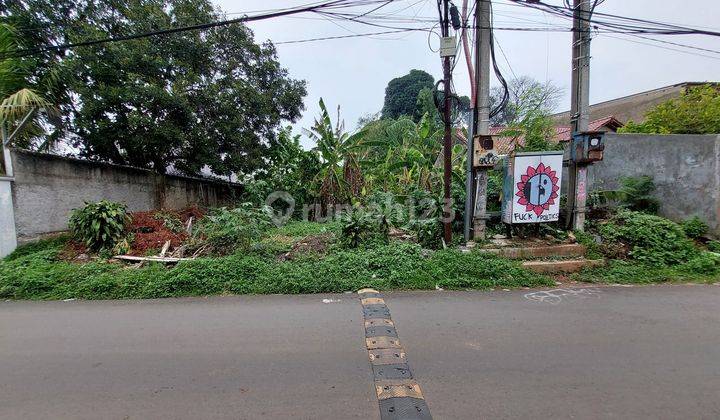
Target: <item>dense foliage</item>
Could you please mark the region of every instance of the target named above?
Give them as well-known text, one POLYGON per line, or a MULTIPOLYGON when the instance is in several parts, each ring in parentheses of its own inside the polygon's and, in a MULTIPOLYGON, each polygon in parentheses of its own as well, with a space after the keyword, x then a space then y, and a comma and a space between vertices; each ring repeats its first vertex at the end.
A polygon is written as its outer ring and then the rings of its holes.
MULTIPOLYGON (((205 258, 179 263, 174 269, 155 264, 130 270, 120 265, 101 261, 79 264, 57 260, 63 241, 53 240, 33 245, 32 253, 22 247, 0 263, 0 298, 25 299, 62 299, 69 298, 92 299, 149 298, 207 295, 231 293, 310 293, 354 291, 367 286, 382 289, 476 289, 545 286, 553 284, 550 279, 522 269, 517 263, 478 253, 464 253, 454 250, 439 251, 425 257, 419 245, 394 243, 377 247, 348 250, 338 248, 324 256, 310 255, 291 261, 282 261, 256 253, 239 253, 219 258, 205 258)), ((307 234, 306 226, 302 225, 299 233, 307 234)))
POLYGON ((682 222, 681 226, 686 235, 691 239, 695 239, 699 238, 707 233, 710 227, 699 218, 700 217, 695 216, 682 222))
POLYGON ((646 113, 644 122, 639 123, 630 121, 618 131, 622 133, 680 134, 715 134, 720 133, 720 90, 718 86, 708 84, 703 86, 690 87, 678 98, 672 99, 653 108, 646 113))
POLYGON ((720 241, 713 241, 715 240, 707 242, 707 246, 709 251, 717 253, 720 253, 720 241))
POLYGON ((300 143, 300 135, 291 133, 293 129, 289 126, 280 130, 276 138, 271 141, 266 158, 267 162, 264 169, 255 172, 253 176, 244 182, 247 200, 259 206, 266 204, 270 205, 276 210, 286 212, 291 204, 280 198, 271 203, 266 202, 273 192, 279 191, 287 192, 292 195, 294 207, 294 216, 298 218, 303 217, 303 207, 314 204, 318 191, 314 181, 320 171, 320 158, 315 151, 305 150, 300 143))
POLYGON ((442 148, 442 130, 427 113, 417 124, 407 117, 401 117, 396 120, 386 119, 370 122, 352 137, 352 141, 358 145, 358 155, 368 189, 375 191, 392 192, 396 194, 406 194, 415 189, 421 189, 431 191, 441 191, 442 168, 436 165, 442 148))
POLYGON ((418 121, 422 114, 418 112, 418 95, 423 89, 430 90, 434 89, 434 80, 433 76, 421 70, 413 69, 406 75, 391 80, 386 88, 385 93, 384 105, 382 111, 382 118, 395 119, 404 116, 408 116, 418 121))
MULTIPOLYGON (((556 134, 554 121, 550 116, 554 109, 561 94, 562 90, 549 83, 543 84, 527 77, 522 77, 511 82, 510 91, 510 99, 493 119, 494 124, 505 128, 499 135, 511 138, 515 146, 515 150, 519 152, 529 152, 549 150, 561 150, 563 146, 551 141, 556 134)), ((500 102, 499 92, 495 89, 492 102, 500 102)))
MULTIPOLYGON (((72 139, 84 157, 149 168, 163 173, 170 166, 187 173, 196 174, 206 165, 214 174, 249 173, 262 166, 267 140, 274 137, 276 129, 283 120, 294 120, 299 117, 305 92, 304 82, 291 79, 278 62, 275 49, 271 43, 256 44, 251 31, 241 23, 200 31, 189 31, 168 35, 76 48, 60 53, 49 52, 34 59, 32 74, 50 74, 55 70, 71 76, 64 79, 65 91, 74 100, 61 102, 65 127, 75 135, 72 139)), ((61 0, 57 2, 11 0, 2 5, 2 15, 23 31, 25 48, 125 35, 152 30, 205 23, 224 19, 210 1, 160 0, 121 2, 91 2, 84 0, 61 0)))
POLYGON ((653 214, 657 212, 661 203, 653 195, 656 189, 653 179, 649 176, 640 176, 638 177, 623 177, 620 181, 620 188, 615 195, 621 206, 630 210, 650 213, 653 214))
POLYGON ((253 241, 257 241, 263 233, 271 227, 268 209, 253 207, 249 202, 232 209, 217 208, 201 219, 194 233, 195 237, 194 243, 196 247, 207 246, 213 254, 222 255, 240 251, 245 251, 249 248, 253 241))
POLYGON ((575 276, 576 280, 598 283, 645 284, 668 282, 701 282, 714 283, 720 280, 720 257, 705 253, 697 256, 685 263, 672 266, 648 266, 630 261, 618 260, 613 260, 609 262, 607 267, 585 271, 575 276))
POLYGON ((353 143, 349 134, 345 131, 344 124, 340 117, 340 107, 337 108, 337 119, 334 125, 332 121, 322 97, 319 102, 321 112, 320 118, 315 120, 314 124, 309 130, 305 130, 306 135, 316 143, 314 150, 320 158, 320 169, 316 176, 314 181, 317 186, 320 203, 324 209, 331 205, 335 205, 339 203, 346 204, 359 195, 363 181, 357 157, 353 149, 353 143))
POLYGON ((387 244, 389 239, 389 225, 384 213, 367 210, 359 207, 350 210, 344 213, 341 218, 341 243, 348 248, 357 248, 361 246, 375 246, 379 244, 387 244))
MULTIPOLYGON (((34 73, 33 70, 36 65, 36 59, 30 57, 20 58, 11 58, 14 51, 27 47, 23 43, 22 31, 6 23, 0 23, 0 79, 0 123, 5 124, 12 129, 34 108, 43 108, 47 111, 42 114, 35 113, 30 122, 14 141, 15 146, 26 147, 39 139, 45 132, 43 126, 50 126, 51 121, 47 116, 55 116, 55 104, 61 100, 63 93, 59 72, 50 72, 34 73)), ((39 143, 38 148, 46 148, 49 142, 39 143)))
MULTIPOLYGON (((655 265, 668 265, 686 262, 699 253, 693 243, 686 235, 681 226, 667 219, 657 216, 639 212, 621 211, 607 223, 600 226, 599 230, 604 242, 611 245, 620 244, 628 247, 627 255, 631 258, 640 262, 655 265)), ((611 250, 608 255, 612 257, 615 250, 611 250)))
POLYGON ((94 251, 109 251, 114 247, 116 243, 123 239, 126 233, 126 228, 130 220, 124 204, 104 200, 94 203, 88 203, 82 208, 74 210, 71 215, 69 222, 70 229, 76 239, 84 244, 90 249, 94 251))

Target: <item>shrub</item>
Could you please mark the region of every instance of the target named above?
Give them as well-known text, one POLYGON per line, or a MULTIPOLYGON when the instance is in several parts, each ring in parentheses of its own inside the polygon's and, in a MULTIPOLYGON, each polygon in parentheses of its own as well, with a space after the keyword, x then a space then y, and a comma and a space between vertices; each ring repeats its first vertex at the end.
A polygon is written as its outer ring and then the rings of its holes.
POLYGON ((667 219, 660 217, 639 212, 621 211, 611 219, 609 223, 600 226, 600 232, 604 242, 625 244, 629 248, 628 256, 644 263, 665 265, 685 262, 697 254, 697 250, 679 225, 667 219))
POLYGON ((703 222, 699 217, 696 216, 686 220, 681 223, 682 228, 685 233, 689 238, 696 239, 702 236, 707 233, 709 229, 708 225, 703 222))
POLYGON ((130 220, 124 204, 103 200, 96 203, 86 203, 84 207, 73 211, 69 221, 69 226, 75 238, 83 243, 90 249, 94 251, 108 251, 112 249, 115 244, 125 236, 125 232, 130 220))
POLYGON ((375 191, 367 198, 367 206, 370 212, 384 215, 391 226, 398 227, 406 225, 409 217, 406 206, 402 203, 396 195, 390 192, 383 192, 375 191))
POLYGON ((174 233, 178 233, 182 232, 185 228, 182 221, 178 216, 178 215, 170 212, 162 211, 157 211, 153 216, 154 219, 162 221, 165 228, 169 230, 174 233))
POLYGON ((656 188, 652 178, 648 176, 642 176, 638 177, 624 177, 620 179, 621 187, 617 193, 621 206, 630 210, 644 212, 653 214, 657 213, 659 206, 659 201, 652 195, 656 188))
POLYGON ((586 247, 586 257, 590 259, 597 259, 602 258, 603 254, 600 245, 596 242, 595 238, 591 234, 584 231, 574 231, 574 234, 578 243, 586 247))
POLYGON ((432 249, 438 249, 442 247, 443 227, 440 221, 434 218, 429 219, 419 220, 413 224, 413 228, 416 232, 417 241, 422 247, 432 249))
POLYGON ((221 255, 228 254, 240 250, 248 250, 253 240, 257 239, 272 226, 267 209, 254 207, 249 202, 232 209, 224 208, 216 208, 199 221, 197 228, 193 233, 194 235, 192 243, 193 247, 208 246, 213 253, 221 255))
POLYGON ((381 244, 387 244, 389 240, 389 226, 385 215, 364 209, 360 207, 356 207, 344 213, 341 218, 341 234, 340 239, 343 246, 350 248, 356 248, 360 246, 373 246, 381 244))
POLYGON ((703 252, 680 266, 679 269, 686 272, 704 275, 713 275, 720 274, 720 257, 716 255, 707 252, 703 252))
POLYGON ((707 246, 708 250, 713 252, 720 253, 720 241, 711 241, 707 243, 707 246))

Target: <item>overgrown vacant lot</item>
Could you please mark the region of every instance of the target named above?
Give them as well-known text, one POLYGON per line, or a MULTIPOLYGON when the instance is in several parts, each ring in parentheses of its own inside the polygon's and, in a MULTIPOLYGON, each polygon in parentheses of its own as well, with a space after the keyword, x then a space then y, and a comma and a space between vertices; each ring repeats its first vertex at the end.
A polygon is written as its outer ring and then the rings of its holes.
MULTIPOLYGON (((96 299, 151 298, 229 294, 312 293, 353 291, 367 286, 382 289, 479 289, 554 286, 556 279, 530 272, 518 263, 475 250, 466 254, 455 248, 431 250, 423 247, 423 230, 390 232, 382 218, 367 217, 368 213, 358 212, 338 222, 320 223, 294 221, 280 228, 272 227, 257 211, 247 207, 232 209, 215 209, 199 220, 196 231, 175 248, 198 257, 172 265, 153 262, 127 265, 110 258, 109 246, 95 251, 68 235, 27 244, 0 262, 0 299, 96 299)), ((695 222, 680 225, 660 217, 639 212, 619 211, 607 219, 593 222, 587 233, 577 233, 578 240, 587 246, 589 258, 606 258, 608 265, 572 275, 569 280, 594 283, 720 282, 720 257, 715 240, 704 244, 694 239, 695 222)), ((132 238, 134 231, 125 229, 118 237, 132 238)), ((116 249, 129 240, 120 240, 111 248, 116 249)))
POLYGON ((67 237, 45 240, 22 247, 0 263, 0 297, 15 299, 65 299, 70 298, 93 299, 142 298, 251 293, 308 293, 353 291, 368 286, 383 289, 469 289, 531 287, 555 284, 552 279, 523 270, 518 263, 476 252, 464 254, 456 250, 441 250, 429 253, 416 244, 396 241, 365 248, 348 249, 335 244, 339 225, 301 222, 293 222, 283 227, 270 230, 247 250, 220 257, 205 257, 179 263, 174 268, 151 262, 140 267, 111 262, 99 258, 84 264, 62 260, 62 252, 68 241, 67 237))

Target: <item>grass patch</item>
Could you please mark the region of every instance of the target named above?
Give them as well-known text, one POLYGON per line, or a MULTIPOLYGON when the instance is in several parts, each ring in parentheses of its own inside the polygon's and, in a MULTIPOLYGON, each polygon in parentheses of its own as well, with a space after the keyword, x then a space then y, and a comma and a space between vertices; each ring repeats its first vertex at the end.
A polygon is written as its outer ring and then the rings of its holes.
MULTIPOLYGON (((365 287, 374 287, 383 290, 416 290, 441 288, 451 290, 552 286, 555 282, 546 276, 535 274, 521 267, 521 263, 477 251, 465 253, 450 249, 433 252, 428 255, 418 244, 392 241, 387 245, 349 249, 334 245, 329 247, 321 254, 314 252, 296 252, 293 259, 279 261, 278 256, 303 239, 329 234, 338 237, 339 223, 292 222, 282 227, 273 228, 247 249, 225 256, 205 257, 168 267, 154 262, 139 268, 97 259, 84 263, 66 261, 60 258, 69 236, 55 237, 24 245, 0 262, 0 299, 100 299, 155 298, 231 294, 317 293, 353 291, 365 287)), ((671 265, 652 263, 654 259, 636 260, 613 260, 605 267, 590 269, 573 275, 573 279, 584 282, 638 284, 664 282, 695 282, 710 283, 720 281, 720 256, 699 250, 685 253, 689 258, 671 265)), ((591 246, 591 251, 600 252, 591 235, 579 235, 578 240, 591 246)), ((662 262, 668 260, 671 251, 661 247, 662 262)))
POLYGON ((19 258, 38 253, 42 251, 51 250, 61 250, 63 246, 67 243, 70 238, 70 234, 60 234, 60 235, 27 243, 20 246, 14 251, 12 253, 5 257, 4 261, 13 261, 19 258))
MULTIPOLYGON (((439 251, 425 257, 417 244, 396 243, 369 249, 348 250, 336 249, 324 257, 309 255, 290 261, 279 262, 274 258, 254 254, 234 255, 183 262, 171 269, 155 263, 141 268, 129 268, 119 264, 97 261, 84 264, 66 262, 56 259, 63 243, 46 243, 35 252, 22 251, 22 255, 0 261, 0 297, 14 299, 64 299, 69 298, 92 299, 153 298, 229 294, 312 293, 353 291, 363 287, 374 287, 382 289, 433 289, 437 286, 447 289, 481 289, 495 287, 530 287, 554 284, 549 278, 532 273, 522 268, 516 262, 475 252, 466 254, 453 250, 439 251)), ((308 233, 303 228, 297 227, 297 232, 308 233)))
POLYGON ((270 229, 265 236, 251 247, 251 252, 256 255, 269 257, 290 251, 295 243, 307 237, 330 234, 336 237, 340 229, 340 224, 336 222, 321 223, 302 221, 291 221, 282 226, 270 229))
POLYGON ((337 233, 340 228, 339 222, 334 221, 325 223, 321 223, 305 221, 289 221, 288 223, 280 227, 273 228, 268 232, 268 236, 283 236, 298 239, 313 235, 318 235, 326 233, 337 233))
POLYGON ((574 280, 586 282, 597 283, 642 284, 673 282, 713 283, 720 281, 720 257, 709 253, 702 253, 687 262, 673 266, 664 266, 660 265, 652 266, 629 261, 615 260, 609 262, 607 266, 585 270, 572 276, 574 280))

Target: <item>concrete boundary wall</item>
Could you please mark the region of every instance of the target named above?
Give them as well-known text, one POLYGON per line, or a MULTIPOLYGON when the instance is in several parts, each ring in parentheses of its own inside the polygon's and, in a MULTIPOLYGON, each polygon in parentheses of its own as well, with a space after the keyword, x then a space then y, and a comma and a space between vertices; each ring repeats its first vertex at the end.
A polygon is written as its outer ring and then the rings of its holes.
POLYGON ((720 135, 650 135, 609 133, 606 137, 606 145, 604 161, 591 165, 588 174, 589 191, 618 189, 620 179, 625 176, 634 176, 647 175, 652 177, 657 188, 656 197, 661 201, 660 214, 678 222, 696 215, 709 225, 715 236, 720 236, 720 135))
POLYGON ((85 201, 98 201, 102 199, 121 202, 128 206, 129 211, 143 211, 155 209, 182 209, 193 205, 204 206, 230 205, 242 191, 242 185, 209 179, 157 174, 149 170, 13 149, 11 153, 14 172, 12 191, 15 225, 19 241, 23 242, 44 234, 66 230, 69 216, 72 210, 82 206, 85 201))

